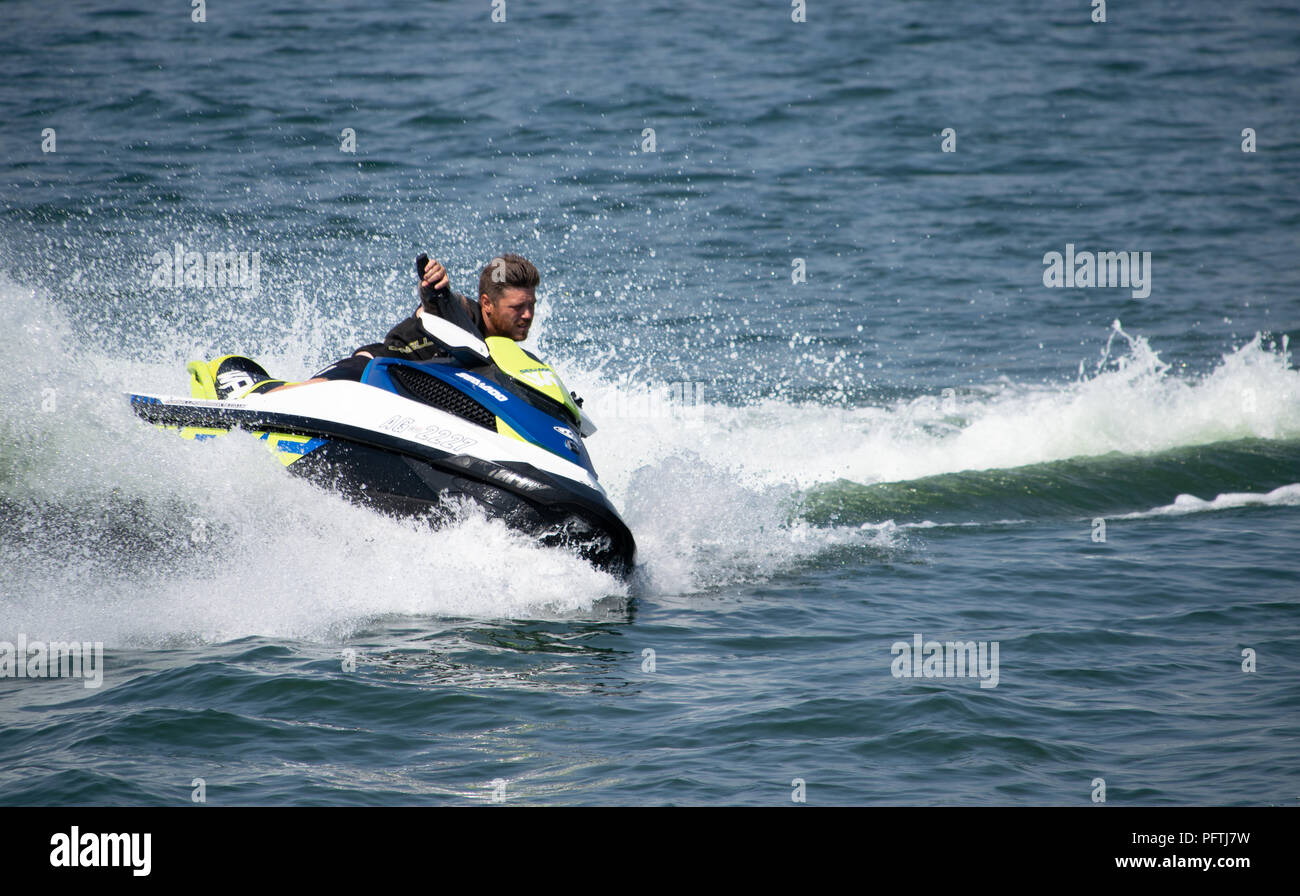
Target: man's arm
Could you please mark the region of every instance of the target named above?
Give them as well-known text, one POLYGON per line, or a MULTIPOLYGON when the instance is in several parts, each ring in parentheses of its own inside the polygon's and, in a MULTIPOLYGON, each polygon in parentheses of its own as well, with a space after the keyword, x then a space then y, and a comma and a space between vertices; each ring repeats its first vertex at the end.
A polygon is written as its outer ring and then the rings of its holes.
POLYGON ((421 276, 419 292, 421 303, 424 309, 445 319, 470 332, 482 337, 484 333, 481 313, 478 303, 464 296, 452 293, 449 288, 449 276, 444 266, 436 260, 429 260, 421 276))

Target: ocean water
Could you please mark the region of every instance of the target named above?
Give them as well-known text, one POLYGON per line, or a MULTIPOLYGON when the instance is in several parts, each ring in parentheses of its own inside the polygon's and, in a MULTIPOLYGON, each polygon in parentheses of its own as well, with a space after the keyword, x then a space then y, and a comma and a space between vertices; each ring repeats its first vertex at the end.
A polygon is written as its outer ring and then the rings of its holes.
POLYGON ((0 7, 0 326, 9 352, 0 369, 0 642, 102 642, 102 679, 0 677, 0 804, 594 804, 1295 805, 1300 796, 1300 378, 1294 354, 1300 329, 1299 9, 1271 2, 1111 5, 1103 24, 1085 4, 810 3, 802 23, 785 3, 507 4, 500 23, 490 3, 268 8, 245 0, 213 0, 200 22, 186 5, 15 2, 0 7), (636 575, 622 583, 469 511, 445 530, 379 516, 287 474, 250 436, 194 444, 141 424, 122 397, 126 389, 184 394, 186 360, 239 351, 294 379, 378 338, 413 306, 412 258, 422 250, 445 262, 461 292, 495 253, 517 250, 542 268, 538 323, 527 345, 554 362, 601 428, 588 442, 598 472, 639 541, 636 575), (1048 253, 1136 252, 1144 284, 1064 288, 1044 285, 1048 253), (242 253, 255 285, 173 287, 160 272, 178 243, 184 251, 242 253), (930 641, 977 644, 974 668, 926 658, 930 641))

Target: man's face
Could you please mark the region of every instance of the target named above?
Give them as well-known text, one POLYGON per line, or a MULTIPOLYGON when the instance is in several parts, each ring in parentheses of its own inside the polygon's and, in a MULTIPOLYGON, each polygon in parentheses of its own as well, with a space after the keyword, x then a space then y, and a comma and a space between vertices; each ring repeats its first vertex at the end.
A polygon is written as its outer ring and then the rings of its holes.
POLYGON ((535 290, 531 288, 507 287, 499 298, 494 301, 485 294, 481 295, 480 302, 484 320, 485 329, 488 336, 504 336, 516 341, 522 341, 527 337, 535 309, 535 290))

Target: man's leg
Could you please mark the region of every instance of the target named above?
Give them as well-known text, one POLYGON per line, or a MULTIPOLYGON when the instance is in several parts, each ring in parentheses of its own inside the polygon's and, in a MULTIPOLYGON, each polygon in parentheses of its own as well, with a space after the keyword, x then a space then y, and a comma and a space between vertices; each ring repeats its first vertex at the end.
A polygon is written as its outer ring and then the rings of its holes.
POLYGON ((287 384, 267 390, 267 394, 299 387, 305 385, 333 380, 345 380, 360 381, 366 366, 373 356, 369 352, 361 350, 349 358, 337 361, 307 380, 302 382, 287 384))

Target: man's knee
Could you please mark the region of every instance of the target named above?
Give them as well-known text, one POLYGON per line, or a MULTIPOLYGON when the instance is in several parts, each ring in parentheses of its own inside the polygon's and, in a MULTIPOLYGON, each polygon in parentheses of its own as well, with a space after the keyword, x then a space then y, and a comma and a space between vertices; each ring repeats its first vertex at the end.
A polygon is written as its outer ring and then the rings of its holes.
POLYGON ((367 365, 372 360, 370 356, 363 354, 356 354, 349 358, 338 361, 315 374, 313 380, 345 380, 360 381, 367 365))

